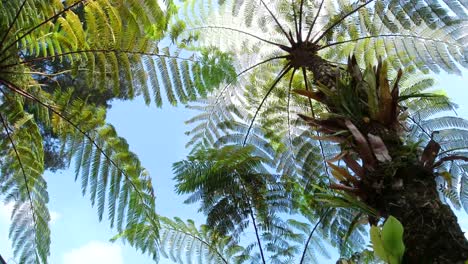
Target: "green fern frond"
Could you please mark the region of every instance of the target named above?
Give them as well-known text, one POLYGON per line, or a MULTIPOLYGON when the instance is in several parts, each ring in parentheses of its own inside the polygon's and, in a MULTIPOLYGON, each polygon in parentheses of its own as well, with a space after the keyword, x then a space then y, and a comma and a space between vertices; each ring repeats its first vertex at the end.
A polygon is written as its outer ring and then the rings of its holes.
MULTIPOLYGON (((159 107, 162 103, 159 87, 166 89, 169 103, 186 102, 185 94, 190 94, 191 99, 195 98, 194 88, 200 95, 205 95, 226 79, 233 78, 233 72, 229 56, 212 48, 199 49, 199 57, 190 58, 191 53, 185 58, 178 57, 178 52, 174 55, 166 48, 160 55, 156 40, 148 37, 153 33, 158 34, 166 29, 169 16, 164 14, 155 0, 146 1, 135 0, 119 5, 112 1, 86 1, 80 0, 68 5, 58 4, 55 10, 47 10, 44 20, 23 21, 31 24, 16 23, 14 28, 25 29, 30 28, 19 43, 13 42, 7 44, 0 59, 0 68, 7 71, 29 63, 39 64, 58 60, 63 64, 73 68, 74 77, 87 79, 91 89, 108 90, 115 94, 123 93, 132 98, 137 95, 142 95, 148 104, 150 99, 147 79, 150 79, 155 96, 154 100, 159 107), (10 61, 17 58, 15 49, 28 51, 26 58, 10 61), (179 94, 178 98, 172 96, 174 90, 179 94), (165 67, 167 61, 169 68, 165 67)), ((26 0, 28 8, 23 9, 21 14, 31 12, 29 2, 41 2, 37 0, 26 0)), ((172 8, 173 4, 169 1, 168 5, 172 8)), ((171 8, 166 12, 174 12, 171 8)))
POLYGON ((152 255, 155 261, 159 260, 159 254, 168 259, 176 263, 243 263, 251 258, 248 251, 244 247, 240 246, 234 238, 220 234, 204 224, 197 228, 192 220, 188 220, 185 222, 178 218, 171 219, 160 216, 161 226, 160 237, 155 237, 152 228, 144 223, 135 223, 131 225, 125 230, 112 239, 114 241, 117 239, 122 238, 129 241, 143 252, 152 255), (144 231, 144 233, 139 232, 144 231))
POLYGON ((119 137, 113 127, 105 122, 105 112, 101 109, 87 105, 80 101, 73 101, 69 103, 69 98, 57 92, 54 108, 61 109, 60 102, 67 102, 66 112, 59 111, 52 113, 53 127, 60 137, 64 145, 64 152, 75 157, 76 178, 81 177, 83 194, 89 192, 92 204, 97 203, 100 220, 104 212, 106 196, 108 201, 109 219, 112 226, 117 219, 117 230, 122 230, 126 224, 147 217, 154 208, 154 197, 152 191, 151 182, 135 154, 129 151, 129 147, 125 140, 119 137), (64 120, 64 116, 69 116, 68 120, 64 120))
POLYGON ((42 138, 37 125, 31 115, 25 112, 20 98, 15 96, 16 101, 2 102, 0 118, 2 126, 1 144, 2 148, 2 175, 0 183, 0 193, 6 197, 6 202, 14 204, 11 218, 12 222, 10 227, 9 236, 12 242, 14 256, 23 263, 47 263, 50 247, 49 212, 47 206, 48 196, 46 183, 42 176, 44 169, 42 138))

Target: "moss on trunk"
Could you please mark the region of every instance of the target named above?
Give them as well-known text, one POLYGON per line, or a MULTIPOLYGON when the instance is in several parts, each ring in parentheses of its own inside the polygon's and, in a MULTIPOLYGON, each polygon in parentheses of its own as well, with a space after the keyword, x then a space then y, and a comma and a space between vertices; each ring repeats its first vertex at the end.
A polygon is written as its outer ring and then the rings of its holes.
POLYGON ((448 205, 442 203, 438 193, 434 174, 430 171, 418 165, 412 164, 398 169, 393 177, 393 182, 402 182, 401 186, 391 186, 383 189, 381 193, 373 193, 366 202, 383 214, 384 217, 391 215, 400 220, 404 227, 404 241, 406 248, 403 263, 428 263, 451 264, 464 263, 468 258, 468 242, 457 222, 457 218, 448 205))
MULTIPOLYGON (((441 146, 431 139, 422 153, 419 146, 403 139, 406 133, 404 111, 400 105, 399 88, 398 82, 403 72, 399 71, 393 85, 388 79, 386 62, 380 62, 376 67, 368 68, 362 72, 353 56, 349 59, 347 70, 334 67, 311 51, 297 49, 292 54, 293 62, 301 66, 305 65, 314 75, 314 81, 326 86, 328 91, 318 95, 322 91, 304 91, 300 93, 327 106, 329 112, 337 115, 319 119, 314 117, 300 116, 314 128, 337 139, 343 152, 342 157, 348 167, 355 173, 354 178, 346 172, 341 172, 342 176, 330 187, 356 196, 379 213, 379 217, 387 218, 391 215, 397 218, 404 226, 404 241, 406 248, 403 263, 427 263, 452 264, 463 263, 468 260, 468 242, 463 233, 451 208, 440 200, 435 180, 436 176, 434 163, 441 146)), ((374 225, 378 222, 377 218, 369 217, 369 222, 374 225)), ((338 169, 334 174, 341 174, 338 169)))

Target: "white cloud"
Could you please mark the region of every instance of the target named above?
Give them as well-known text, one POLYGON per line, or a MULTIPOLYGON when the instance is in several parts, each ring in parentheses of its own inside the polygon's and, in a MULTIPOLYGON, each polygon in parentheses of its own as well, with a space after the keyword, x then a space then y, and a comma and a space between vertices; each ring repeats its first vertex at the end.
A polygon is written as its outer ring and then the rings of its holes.
POLYGON ((51 225, 55 223, 57 220, 61 218, 61 216, 58 212, 52 211, 50 211, 50 223, 51 225))
POLYGON ((73 249, 63 255, 63 264, 80 264, 84 263, 89 264, 123 264, 122 250, 119 245, 114 244, 105 242, 96 241, 92 241, 78 248, 73 249))

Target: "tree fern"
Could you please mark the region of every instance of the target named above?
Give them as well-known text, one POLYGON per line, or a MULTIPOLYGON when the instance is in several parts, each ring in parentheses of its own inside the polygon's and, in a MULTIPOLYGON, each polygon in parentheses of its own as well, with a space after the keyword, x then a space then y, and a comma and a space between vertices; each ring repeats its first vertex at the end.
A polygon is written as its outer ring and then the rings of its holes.
MULTIPOLYGON (((75 157, 76 178, 81 180, 83 194, 88 193, 92 204, 97 206, 99 219, 102 219, 106 206, 111 226, 115 225, 120 232, 131 223, 148 223, 157 237, 159 226, 157 218, 154 212, 154 198, 151 180, 124 139, 120 138, 113 127, 105 123, 105 109, 93 106, 86 100, 98 94, 110 97, 132 98, 142 95, 147 105, 153 99, 158 107, 165 101, 175 105, 205 94, 225 79, 234 77, 229 55, 214 48, 203 48, 178 56, 180 52, 166 49, 159 53, 158 41, 162 39, 170 18, 177 8, 170 0, 163 9, 155 0, 133 0, 129 1, 99 0, 47 1, 35 0, 0 2, 0 26, 3 30, 0 39, 0 83, 4 103, 24 105, 25 116, 31 116, 31 123, 40 126, 38 142, 51 139, 62 148, 58 155, 61 161, 70 163, 75 157), (160 89, 165 89, 168 96, 166 101, 160 89), (179 96, 170 96, 175 93, 179 96)), ((41 262, 47 262, 49 241, 42 225, 40 230, 27 230, 27 235, 36 239, 44 237, 43 244, 28 243, 28 252, 36 250, 41 262)), ((29 208, 36 214, 30 198, 29 207, 25 204, 16 216, 18 224, 39 217, 28 218, 24 211, 29 208)), ((42 146, 34 160, 42 168, 35 169, 37 181, 43 182, 41 176, 44 163, 42 146)), ((22 245, 13 238, 18 258, 33 255, 20 252, 22 245)), ((16 156, 19 163, 21 159, 33 159, 21 149, 16 156)), ((9 188, 18 188, 22 182, 10 180, 9 188)), ((47 226, 48 212, 44 209, 44 220, 47 226)), ((30 163, 25 163, 25 170, 32 169, 30 163)), ((46 208, 44 197, 39 208, 46 208)), ((45 184, 37 192, 45 192, 45 184)), ((6 119, 5 130, 10 120, 6 119)), ((27 131, 21 127, 17 131, 27 131)))
MULTIPOLYGON (((228 1, 221 2, 219 7, 201 0, 185 4, 181 17, 187 21, 186 30, 178 37, 184 41, 193 31, 197 31, 197 40, 195 46, 214 45, 227 50, 235 50, 239 64, 238 71, 246 81, 233 84, 228 83, 221 93, 213 97, 211 105, 206 108, 205 112, 187 122, 197 124, 195 129, 189 132, 193 136, 190 145, 197 141, 214 144, 213 134, 219 136, 214 124, 219 123, 218 129, 222 131, 225 123, 237 114, 230 114, 228 109, 233 112, 242 113, 240 118, 253 125, 258 121, 255 116, 273 113, 280 119, 284 120, 284 114, 277 114, 287 112, 288 128, 278 129, 279 123, 270 118, 257 118, 270 126, 266 129, 276 132, 276 138, 288 134, 289 139, 285 141, 291 149, 293 138, 302 132, 292 126, 294 114, 305 105, 289 94, 292 89, 311 88, 312 83, 307 83, 310 76, 305 70, 295 69, 284 75, 284 80, 279 81, 274 88, 268 82, 281 68, 278 64, 291 62, 292 58, 282 58, 279 51, 274 51, 275 47, 288 51, 289 35, 282 31, 289 28, 297 34, 297 45, 316 35, 319 56, 340 63, 352 53, 357 53, 358 60, 368 63, 374 63, 378 56, 385 56, 390 59, 394 68, 406 67, 410 71, 416 66, 424 67, 443 64, 441 60, 437 61, 429 55, 418 60, 408 47, 431 41, 437 42, 453 41, 459 49, 453 54, 454 58, 465 51, 466 47, 459 37, 463 35, 465 22, 449 16, 445 10, 422 1, 405 5, 395 1, 352 3, 345 1, 336 2, 331 1, 315 2, 302 1, 293 3, 281 2, 271 5, 259 3, 228 1), (378 55, 365 59, 362 50, 375 50, 378 55), (405 52, 395 49, 396 41, 402 41, 407 47, 405 52), (199 16, 190 12, 190 8, 198 6, 201 11, 199 16), (249 30, 255 26, 266 27, 259 33, 249 30), (400 33, 405 30, 411 31, 411 37, 400 33), (435 16, 445 17, 442 21, 436 21, 435 16), (450 27, 460 28, 456 34, 450 27), (248 65, 253 65, 256 69, 252 70, 248 65), (330 22, 324 20, 331 16, 330 22), (264 24, 264 20, 271 23, 264 24), (379 37, 372 36, 379 33, 379 37)), ((428 111, 439 111, 445 109, 448 105, 444 103, 439 107, 427 107, 428 111)), ((330 158, 333 152, 329 152, 325 158, 330 158)), ((465 59, 459 57, 456 61, 463 62, 465 59)), ((325 147, 319 146, 324 154, 325 147)), ((424 52, 422 48, 412 48, 424 52)), ((452 8, 457 3, 451 3, 452 8)))
MULTIPOLYGON (((457 10, 458 17, 450 16, 448 11, 438 3, 421 1, 406 3, 395 1, 372 1, 352 3, 351 1, 299 1, 291 3, 286 1, 265 5, 271 8, 271 14, 262 3, 227 1, 222 1, 219 7, 214 4, 208 4, 203 1, 194 1, 191 5, 200 8, 200 16, 191 14, 187 3, 182 16, 187 24, 186 34, 193 34, 192 30, 198 30, 199 43, 215 45, 234 51, 240 55, 262 42, 262 53, 277 45, 288 45, 289 31, 301 36, 303 41, 308 40, 315 41, 319 46, 319 55, 333 61, 343 61, 353 52, 359 60, 364 59, 364 50, 374 50, 376 54, 366 53, 366 63, 375 63, 378 56, 394 58, 392 65, 396 68, 412 65, 424 71, 428 69, 437 71, 441 68, 450 72, 459 72, 454 62, 464 64, 466 60, 464 53, 466 49, 464 38, 466 23, 463 19, 467 15, 463 8, 457 10), (254 27, 266 28, 260 32, 253 31, 254 27), (237 38, 230 40, 229 35, 237 38), (208 8, 207 12, 201 12, 208 8)), ((458 1, 451 1, 451 7, 462 4, 458 1)), ((184 33, 179 37, 184 39, 184 33)))
MULTIPOLYGON (((139 54, 149 50, 151 40, 145 37, 151 27, 150 23, 155 23, 154 33, 164 30, 167 17, 154 1, 130 1, 124 4, 117 1, 54 1, 50 3, 37 0, 1 2, 0 26, 3 30, 0 36, 0 86, 2 106, 2 162, 2 195, 15 204, 12 217, 13 221, 10 231, 15 256, 20 263, 47 263, 50 241, 48 223, 50 219, 47 207, 48 198, 46 184, 42 176, 44 165, 43 135, 49 131, 60 138, 63 148, 62 153, 69 159, 76 157, 75 164, 81 180, 83 193, 89 192, 92 204, 98 207, 99 220, 101 219, 107 202, 109 219, 120 231, 130 223, 141 221, 149 222, 157 235, 159 226, 154 210, 154 197, 151 181, 134 154, 129 151, 128 144, 118 136, 113 128, 105 123, 105 110, 89 105, 85 101, 72 98, 72 91, 58 90, 54 96, 41 87, 42 75, 52 78, 63 73, 88 77, 89 86, 95 89, 101 89, 110 72, 117 69, 116 56, 129 62, 126 72, 130 71, 135 81, 146 87, 143 71, 135 59, 139 54), (58 62, 67 69, 62 72, 54 73, 42 62, 58 62), (131 42, 122 38, 125 31, 139 40, 131 42), (36 71, 36 66, 43 70, 36 71), (140 16, 132 15, 141 12, 140 16)), ((120 76, 113 74, 114 84, 120 83, 120 76)), ((167 12, 173 12, 171 2, 167 12)))
MULTIPOLYGON (((396 69, 403 67, 409 72, 417 68, 426 73, 429 68, 437 72, 440 67, 450 72, 457 72, 459 67, 452 63, 466 63, 464 56, 466 45, 462 40, 466 34, 466 23, 463 19, 466 15, 463 8, 456 11, 459 17, 451 16, 449 11, 437 3, 422 1, 407 3, 395 1, 370 1, 353 3, 346 1, 304 1, 291 3, 282 1, 274 4, 228 1, 221 2, 219 6, 201 1, 195 1, 190 5, 201 8, 200 15, 192 14, 188 3, 184 8, 181 16, 187 21, 186 32, 182 32, 178 38, 184 39, 186 35, 197 29, 198 38, 194 45, 214 45, 237 52, 236 60, 247 69, 245 61, 267 61, 268 54, 272 54, 275 47, 289 52, 288 46, 291 39, 298 45, 309 40, 318 46, 317 51, 319 56, 338 63, 343 61, 352 53, 356 55, 357 59, 371 65, 380 56, 385 56, 390 62, 390 67, 396 69), (251 29, 258 26, 263 27, 265 20, 270 22, 263 31, 254 33, 251 29), (368 55, 364 56, 364 50, 374 50, 375 54, 368 55), (296 40, 294 34, 289 36, 289 30, 298 35, 296 40), (235 35, 235 39, 229 40, 229 35, 235 35), (331 16, 329 22, 324 19, 331 16)), ((292 146, 292 137, 298 135, 302 132, 293 127, 294 120, 290 120, 305 104, 289 94, 292 89, 307 89, 308 72, 303 74, 298 70, 284 76, 284 80, 278 82, 271 94, 267 91, 274 88, 268 82, 281 67, 270 67, 273 62, 257 65, 255 70, 247 71, 248 80, 237 85, 228 84, 226 91, 234 93, 235 99, 231 95, 227 102, 223 102, 224 94, 216 95, 212 104, 206 108, 207 114, 203 112, 198 117, 191 119, 189 123, 197 122, 196 129, 190 132, 193 136, 191 144, 197 140, 214 143, 213 135, 216 135, 215 123, 224 124, 217 127, 221 132, 225 122, 233 117, 226 109, 240 108, 241 102, 248 105, 242 105, 242 119, 253 124, 257 121, 251 119, 256 111, 261 116, 262 128, 272 131, 280 138, 287 134, 290 139, 283 141, 292 146), (283 123, 280 129, 278 120, 285 120, 285 111, 288 116, 288 127, 283 123), (277 115, 275 122, 272 115, 277 115)), ((424 107, 419 100, 418 115, 424 118, 453 106, 442 99, 439 105, 429 97, 430 106, 424 107)), ((422 87, 431 82, 428 78, 420 78, 418 83, 410 84, 402 91, 416 92, 422 87)), ((463 3, 451 0, 446 6, 452 11, 456 6, 461 7, 463 3)), ((277 56, 277 61, 291 62, 291 58, 283 59, 277 56)), ((334 152, 330 152, 323 158, 331 158, 334 152)))
MULTIPOLYGON (((326 184, 330 181, 326 165, 321 160, 330 159, 340 153, 337 145, 327 142, 320 142, 316 135, 305 130, 302 123, 294 117, 293 126, 288 126, 286 115, 287 97, 272 102, 271 108, 266 106, 265 113, 260 120, 261 126, 253 126, 248 142, 256 147, 256 153, 269 153, 263 157, 275 157, 275 162, 268 162, 281 173, 302 177, 301 183, 306 189, 306 193, 314 190, 316 184, 326 184), (289 138, 288 131, 293 133, 292 139, 289 138), (265 135, 271 133, 270 137, 265 135)), ((446 97, 422 99, 407 100, 403 102, 413 123, 407 125, 415 131, 410 134, 409 140, 419 141, 423 144, 429 140, 432 131, 441 131, 435 137, 442 146, 449 144, 454 150, 465 151, 467 145, 454 139, 464 139, 465 120, 455 117, 431 117, 444 110, 451 110, 454 106, 446 97), (431 111, 424 115, 427 119, 419 119, 424 108, 431 111), (441 104, 441 108, 433 107, 441 104), (455 148, 454 143, 461 149, 455 148), (459 130, 453 130, 454 126, 459 130)), ((230 105, 222 106, 217 105, 217 95, 207 100, 206 108, 201 104, 192 107, 201 110, 201 114, 193 118, 189 122, 201 122, 190 133, 193 137, 190 143, 199 142, 201 146, 214 146, 218 148, 225 145, 239 145, 244 142, 249 124, 238 119, 244 116, 235 114, 249 109, 244 104, 241 108, 230 105), (208 119, 209 121, 208 129, 204 130, 206 123, 202 123, 208 119), (225 107, 222 111, 216 112, 211 109, 221 109, 225 107)), ((325 237, 335 246, 341 249, 343 256, 351 256, 358 250, 363 250, 366 233, 362 226, 353 227, 353 219, 359 211, 345 208, 335 211, 336 219, 328 219, 330 233, 325 237), (347 234, 351 236, 347 242, 343 239, 347 234)), ((464 179, 463 172, 454 172, 451 186, 456 189, 441 189, 441 193, 446 194, 456 206, 461 203, 466 206, 466 197, 457 198, 457 193, 466 193, 466 185, 460 184, 464 179)), ((417 91, 421 94, 430 87, 431 82, 427 79, 418 81, 406 77, 401 83, 406 86, 402 91, 417 91), (422 88, 422 83, 426 83, 425 88, 422 88)), ((312 250, 318 250, 312 247, 309 251, 305 251, 306 256, 315 256, 312 250)), ((246 97, 255 96, 255 92, 251 90, 246 97)), ((320 108, 315 108, 315 113, 321 116, 320 108)), ((352 203, 338 207, 355 207, 352 203)), ((442 182, 443 186, 448 186, 448 182, 442 182)), ((260 90, 260 86, 253 86, 260 90)), ((446 152, 442 157, 450 153, 446 152)), ((464 164, 457 161, 456 164, 464 164)), ((314 235, 312 239, 318 239, 314 235)), ((229 97, 233 101, 237 100, 229 97)))

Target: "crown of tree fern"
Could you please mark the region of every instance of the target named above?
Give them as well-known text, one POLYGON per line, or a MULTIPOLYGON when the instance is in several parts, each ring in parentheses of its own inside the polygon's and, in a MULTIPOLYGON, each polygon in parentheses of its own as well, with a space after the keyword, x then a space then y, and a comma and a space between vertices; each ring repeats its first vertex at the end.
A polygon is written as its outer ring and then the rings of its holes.
MULTIPOLYGON (((423 146, 433 139, 445 148, 440 155, 440 160, 449 160, 446 156, 465 156, 466 146, 464 120, 456 117, 439 117, 441 112, 454 110, 456 106, 444 96, 425 94, 434 83, 428 76, 411 74, 445 71, 459 74, 461 67, 466 68, 467 41, 466 4, 461 1, 446 1, 442 2, 426 1, 370 1, 223 1, 216 3, 208 1, 194 1, 185 3, 179 18, 184 21, 185 31, 173 31, 173 38, 189 47, 217 46, 222 50, 234 51, 238 77, 235 82, 226 82, 211 96, 188 106, 201 113, 187 121, 192 127, 187 133, 191 138, 188 144, 195 153, 200 149, 213 147, 218 149, 226 145, 255 146, 255 152, 271 158, 270 164, 279 174, 292 175, 305 189, 305 194, 333 184, 335 172, 326 161, 340 159, 340 130, 334 135, 325 134, 327 130, 311 131, 303 120, 297 117, 297 113, 305 113, 316 118, 340 116, 317 102, 327 93, 317 88, 323 85, 333 90, 338 74, 346 71, 348 58, 352 53, 362 67, 377 64, 379 57, 384 57, 387 61, 388 79, 396 79, 399 69, 404 69, 405 74, 400 77, 401 104, 407 117, 407 139, 423 146), (306 97, 293 93, 294 90, 302 90, 306 97)), ((455 206, 466 205, 466 174, 462 160, 452 158, 438 168, 441 195, 445 195, 455 206)), ((343 227, 333 229, 337 238, 334 243, 348 256, 353 254, 352 247, 346 252, 344 236, 354 233, 356 224, 363 221, 357 212, 369 209, 364 206, 341 219, 337 217, 336 225, 343 227)), ((324 196, 319 201, 331 201, 344 207, 356 207, 352 198, 324 196)), ((346 101, 350 94, 341 93, 336 100, 346 101)), ((368 103, 378 112, 375 98, 368 103)), ((345 107, 357 107, 358 102, 350 103, 345 107)))

